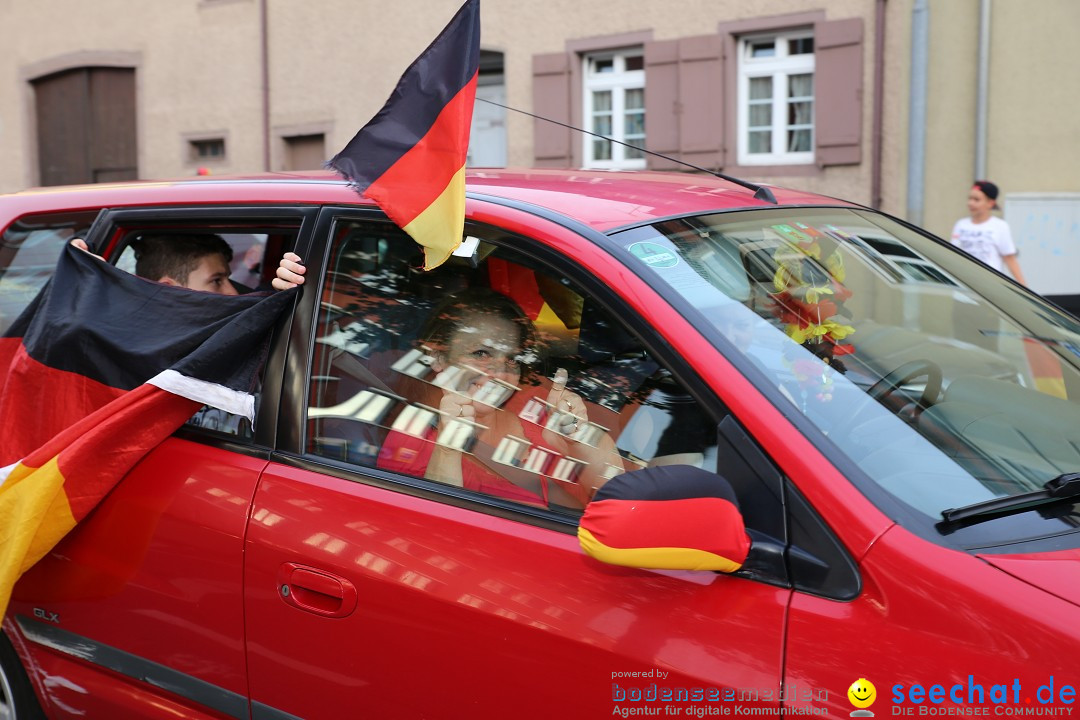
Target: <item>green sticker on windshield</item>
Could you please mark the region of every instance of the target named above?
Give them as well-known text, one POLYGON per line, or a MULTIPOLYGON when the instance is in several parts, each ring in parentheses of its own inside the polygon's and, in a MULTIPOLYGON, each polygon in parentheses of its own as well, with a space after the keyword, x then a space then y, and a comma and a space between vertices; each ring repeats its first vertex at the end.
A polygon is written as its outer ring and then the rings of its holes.
POLYGON ((680 258, 673 251, 657 243, 644 241, 632 244, 626 249, 652 268, 670 268, 678 264, 680 258))

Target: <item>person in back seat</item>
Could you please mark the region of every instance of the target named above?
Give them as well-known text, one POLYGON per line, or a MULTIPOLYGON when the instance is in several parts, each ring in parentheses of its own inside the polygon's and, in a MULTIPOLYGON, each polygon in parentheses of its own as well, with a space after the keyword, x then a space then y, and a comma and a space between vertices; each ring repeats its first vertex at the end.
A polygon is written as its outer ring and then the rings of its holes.
MULTIPOLYGON (((165 284, 224 295, 237 295, 242 291, 230 279, 230 264, 233 258, 233 248, 219 235, 208 233, 144 235, 131 243, 136 259, 135 274, 140 277, 165 284)), ((280 261, 278 273, 300 279, 297 283, 274 280, 272 284, 275 289, 284 290, 302 283, 304 268, 295 254, 290 252, 280 261)), ((83 238, 74 238, 70 244, 84 251, 91 252, 83 238)), ((251 290, 243 287, 244 293, 251 290)))

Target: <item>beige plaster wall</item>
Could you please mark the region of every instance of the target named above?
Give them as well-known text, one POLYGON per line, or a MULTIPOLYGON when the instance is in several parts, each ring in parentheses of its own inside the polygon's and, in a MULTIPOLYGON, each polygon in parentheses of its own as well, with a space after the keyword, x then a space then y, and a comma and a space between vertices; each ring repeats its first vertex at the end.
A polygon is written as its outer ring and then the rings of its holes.
POLYGON ((995 51, 991 59, 989 101, 990 110, 988 175, 999 181, 1004 191, 1080 192, 1078 119, 1080 115, 1080 55, 1076 46, 1080 23, 1080 4, 1074 0, 1042 0, 1036 5, 1015 0, 996 0, 992 19, 992 46, 995 51))
MULTIPOLYGON (((14 69, 12 61, 14 54, 3 48, 0 52, 0 108, 0 190, 16 188, 21 180, 23 155, 22 148, 22 124, 18 119, 22 113, 18 96, 19 84, 12 79, 14 69)), ((0 27, 12 28, 12 5, 15 0, 0 0, 0 27)))
POLYGON ((195 166, 186 163, 185 134, 221 131, 227 138, 229 162, 220 169, 224 171, 259 169, 261 162, 261 102, 257 3, 253 0, 200 0, 193 2, 133 2, 129 0, 95 0, 94 4, 73 0, 51 0, 45 4, 26 0, 7 0, 0 8, 0 27, 20 28, 20 32, 7 34, 0 64, 7 79, 0 86, 0 191, 17 189, 36 182, 36 132, 33 121, 33 92, 29 81, 44 74, 90 64, 124 64, 128 58, 136 68, 138 158, 140 177, 162 177, 192 174, 195 166))
MULTIPOLYGON (((392 90, 400 72, 433 38, 458 6, 457 0, 399 0, 389 5, 341 0, 323 0, 318 16, 312 16, 309 8, 295 3, 270 0, 273 106, 274 123, 289 124, 333 122, 333 130, 327 137, 328 153, 343 146, 361 125, 377 111, 392 90), (343 21, 357 29, 348 41, 340 36, 343 21)), ((550 0, 541 4, 516 0, 483 0, 483 48, 504 52, 507 105, 532 111, 531 60, 534 54, 564 51, 568 39, 649 31, 656 40, 713 32, 721 22, 751 17, 787 14, 820 8, 822 3, 803 0, 769 0, 752 4, 735 0, 683 0, 676 5, 652 0, 550 0)), ((795 177, 767 176, 770 183, 789 184, 869 202, 869 163, 795 177)), ((533 119, 511 111, 507 117, 509 165, 531 165, 533 119)), ((873 12, 873 0, 840 0, 827 3, 827 20, 873 12)), ((867 42, 864 64, 867 78, 871 77, 873 27, 870 21, 865 29, 867 42)), ((864 136, 869 138, 871 117, 868 109, 864 114, 864 136)))
MULTIPOLYGON (((528 109, 531 105, 531 58, 534 54, 564 51, 567 40, 651 30, 654 41, 716 32, 719 23, 749 18, 790 14, 825 8, 828 20, 871 14, 873 0, 831 0, 827 3, 798 0, 771 0, 749 3, 739 0, 683 0, 675 4, 645 0, 550 0, 544 3, 521 3, 514 0, 484 0, 484 45, 493 49, 509 48, 506 68, 508 105, 528 109)), ((869 201, 869 150, 864 165, 831 169, 827 172, 794 177, 758 176, 763 180, 869 201)), ((529 165, 532 161, 532 118, 511 113, 508 122, 510 141, 509 163, 515 165, 529 165)), ((868 20, 864 30, 866 41, 864 60, 867 98, 871 73, 873 22, 868 20)), ((863 117, 864 137, 869 137, 871 116, 868 103, 863 117)))
MULTIPOLYGON (((180 3, 137 0, 0 0, 0 26, 19 29, 7 35, 0 57, 0 191, 18 189, 36 181, 32 96, 28 81, 35 76, 90 61, 137 66, 139 167, 144 178, 193 174, 184 146, 189 135, 221 133, 227 139, 228 161, 211 168, 218 173, 263 170, 264 153, 258 0, 186 0, 180 3)), ((341 147, 386 99, 404 68, 433 38, 458 6, 458 0, 320 0, 318 8, 291 0, 269 0, 271 168, 281 167, 281 135, 326 132, 328 154, 341 147)), ((531 56, 565 49, 568 40, 648 30, 658 40, 714 31, 719 22, 824 9, 828 19, 864 16, 864 163, 803 176, 762 178, 870 203, 872 123, 874 0, 761 0, 683 0, 675 5, 651 0, 550 0, 544 4, 511 0, 483 0, 484 48, 505 52, 507 97, 509 105, 531 110, 531 56)), ((1071 164, 1074 119, 1080 104, 1080 74, 1070 35, 1080 24, 1080 4, 1072 0, 1041 0, 1035 13, 1024 0, 993 0, 988 173, 1007 191, 1077 191, 1080 178, 1071 164)), ((975 87, 979 0, 932 0, 924 224, 942 234, 964 210, 963 199, 974 172, 975 87)), ((906 209, 911 0, 886 2, 886 31, 882 184, 883 208, 903 217, 906 209)), ((531 163, 532 119, 512 112, 508 118, 509 164, 531 163)))
MULTIPOLYGON (((186 161, 185 139, 194 134, 220 134, 226 137, 228 160, 211 167, 214 173, 261 171, 264 167, 259 0, 186 0, 178 3, 137 0, 0 0, 0 25, 21 28, 0 57, 0 117, 0 191, 18 189, 36 181, 32 97, 27 74, 61 68, 66 57, 70 65, 88 53, 126 53, 137 58, 139 168, 142 178, 192 175, 196 166, 186 161)), ((435 36, 459 6, 458 0, 319 0, 317 6, 292 0, 268 0, 270 59, 270 168, 279 169, 283 154, 282 135, 326 131, 328 155, 342 147, 387 98, 403 69, 435 36)), ((517 0, 483 0, 483 47, 504 52, 508 105, 531 110, 531 59, 534 54, 564 50, 567 40, 648 30, 656 40, 714 32, 720 22, 825 8, 827 19, 866 15, 864 65, 868 98, 872 76, 873 0, 763 0, 751 4, 737 0, 682 0, 676 4, 651 0, 551 0, 542 4, 517 0)), ((761 179, 869 202, 869 144, 863 164, 795 177, 765 177, 761 179)), ((532 160, 532 119, 510 112, 508 163, 527 166, 532 160)), ((869 102, 863 117, 865 139, 871 135, 869 102)))
POLYGON ((886 5, 885 27, 884 76, 882 119, 882 150, 881 209, 898 217, 906 216, 907 194, 907 155, 909 120, 910 42, 912 0, 890 0, 886 5))
MULTIPOLYGON (((1080 173, 1075 172, 1078 146, 1075 118, 1080 117, 1080 59, 1075 50, 1075 32, 1080 29, 1080 4, 1072 0, 1040 0, 1037 4, 1017 0, 992 0, 988 99, 986 176, 1000 186, 1003 192, 1080 192, 1080 173)), ((927 128, 927 152, 924 226, 940 235, 947 235, 956 219, 966 215, 966 196, 975 175, 979 10, 979 0, 930 1, 931 46, 927 128)), ((904 141, 886 145, 901 151, 896 168, 906 168, 904 141)), ((911 0, 904 0, 905 11, 910 25, 911 0)))
POLYGON ((930 62, 927 108, 925 185, 923 226, 943 237, 948 237, 954 222, 966 213, 966 196, 974 177, 978 39, 979 17, 978 0, 954 0, 946 3, 930 2, 930 62))

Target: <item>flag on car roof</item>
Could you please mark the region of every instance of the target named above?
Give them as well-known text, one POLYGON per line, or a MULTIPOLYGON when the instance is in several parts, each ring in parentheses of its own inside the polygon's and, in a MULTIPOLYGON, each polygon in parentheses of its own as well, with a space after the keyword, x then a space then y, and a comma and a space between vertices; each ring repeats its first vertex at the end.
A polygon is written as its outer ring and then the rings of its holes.
POLYGON ((5 613, 16 580, 91 512, 133 465, 205 404, 253 418, 256 375, 265 354, 270 330, 282 310, 290 305, 297 290, 267 295, 222 296, 154 283, 123 272, 85 252, 67 246, 51 280, 0 340, 0 523, 0 618, 5 613))
POLYGON ((432 269, 446 260, 462 240, 465 206, 465 169, 479 63, 480 29, 479 0, 467 0, 440 34, 403 74, 386 104, 327 165, 346 177, 357 191, 375 201, 391 219, 425 249, 425 269, 432 269))

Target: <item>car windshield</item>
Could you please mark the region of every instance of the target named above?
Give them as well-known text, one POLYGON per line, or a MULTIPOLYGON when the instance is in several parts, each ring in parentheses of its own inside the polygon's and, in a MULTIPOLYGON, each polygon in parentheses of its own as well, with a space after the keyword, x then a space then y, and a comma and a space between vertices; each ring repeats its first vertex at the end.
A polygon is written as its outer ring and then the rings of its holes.
POLYGON ((669 220, 613 234, 663 294, 679 296, 716 339, 719 346, 761 380, 773 401, 793 405, 887 494, 935 521, 943 510, 1036 490, 1061 473, 1080 471, 1080 444, 1075 431, 1080 425, 1080 323, 950 247, 869 210, 801 208, 722 213, 669 220))

